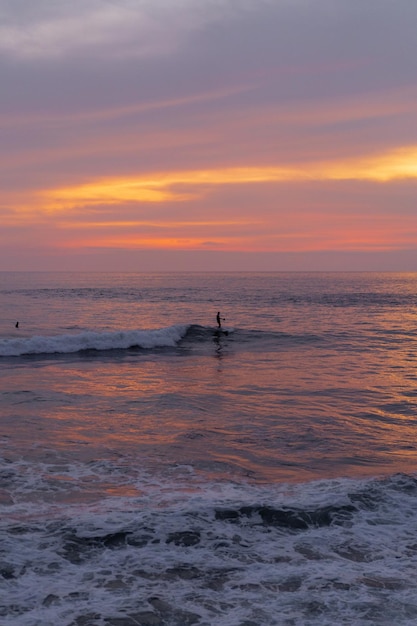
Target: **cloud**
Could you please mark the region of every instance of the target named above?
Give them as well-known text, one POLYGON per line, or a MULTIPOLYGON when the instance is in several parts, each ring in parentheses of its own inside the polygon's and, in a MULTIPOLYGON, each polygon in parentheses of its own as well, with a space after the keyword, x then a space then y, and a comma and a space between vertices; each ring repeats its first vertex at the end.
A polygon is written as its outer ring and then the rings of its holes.
POLYGON ((402 147, 388 153, 352 158, 338 161, 305 163, 291 166, 262 166, 230 167, 221 169, 197 170, 157 173, 152 175, 110 178, 70 187, 44 190, 39 193, 39 203, 44 211, 57 212, 81 206, 85 207, 106 204, 115 205, 128 202, 139 203, 158 203, 190 201, 213 186, 312 181, 329 181, 362 180, 381 183, 390 181, 406 179, 417 179, 417 144, 416 146, 402 147))
POLYGON ((149 37, 141 37, 141 43, 136 45, 136 51, 146 53, 156 33, 151 33, 152 26, 143 14, 131 16, 129 12, 118 9, 114 6, 91 6, 88 11, 84 7, 77 16, 74 12, 74 8, 71 3, 67 3, 67 10, 60 4, 61 11, 56 10, 47 15, 39 16, 36 22, 30 25, 16 22, 0 26, 0 47, 4 53, 23 59, 61 58, 71 54, 85 54, 98 48, 103 49, 111 49, 123 39, 122 34, 127 38, 124 50, 128 49, 134 39, 135 33, 149 32, 149 37))
POLYGON ((412 248, 416 236, 415 195, 417 176, 417 94, 415 76, 417 3, 407 0, 379 0, 377 9, 374 3, 343 0, 35 0, 0 0, 0 133, 0 166, 2 245, 12 232, 14 245, 27 250, 35 232, 41 249, 114 248, 253 250, 387 249, 391 246, 412 248))
POLYGON ((22 0, 5 1, 0 2, 0 49, 3 53, 22 60, 61 59, 70 56, 78 57, 88 55, 117 58, 151 56, 170 53, 180 45, 189 30, 195 29, 209 18, 211 1, 201 0, 199 10, 192 0, 178 0, 174 2, 163 0, 64 0, 45 0, 32 3, 22 0))
MULTIPOLYGON (((401 63, 403 71, 410 75, 413 66, 414 26, 417 15, 417 5, 409 0, 379 0, 377 10, 369 3, 353 3, 349 0, 317 0, 313 3, 306 0, 73 0, 35 0, 0 0, 0 53, 22 61, 61 60, 71 57, 102 62, 107 59, 121 59, 165 56, 180 52, 186 55, 193 50, 189 63, 202 63, 221 74, 232 72, 257 69, 274 66, 311 68, 319 62, 325 64, 335 60, 351 66, 356 80, 358 67, 352 60, 371 67, 375 78, 381 78, 378 68, 388 74, 401 63)), ((334 74, 334 81, 341 90, 347 78, 334 74)), ((303 89, 302 83, 297 83, 296 90, 303 89)))

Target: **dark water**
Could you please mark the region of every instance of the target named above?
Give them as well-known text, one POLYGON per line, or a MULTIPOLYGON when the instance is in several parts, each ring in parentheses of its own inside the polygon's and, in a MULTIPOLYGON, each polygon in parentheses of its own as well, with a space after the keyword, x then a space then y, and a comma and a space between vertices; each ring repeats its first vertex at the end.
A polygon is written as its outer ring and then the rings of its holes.
POLYGON ((4 273, 0 275, 0 409, 1 413, 0 498, 0 623, 6 625, 127 626, 131 624, 249 626, 284 624, 414 624, 417 620, 415 571, 417 564, 416 402, 417 392, 417 274, 102 274, 4 273), (214 322, 218 309, 225 319, 221 333, 214 322))

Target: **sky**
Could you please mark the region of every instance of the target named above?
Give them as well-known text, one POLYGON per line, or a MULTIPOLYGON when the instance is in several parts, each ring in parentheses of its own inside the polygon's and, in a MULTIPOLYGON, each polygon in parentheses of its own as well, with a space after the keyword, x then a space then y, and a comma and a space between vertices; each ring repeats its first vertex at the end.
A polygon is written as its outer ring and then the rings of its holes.
POLYGON ((417 0, 70 0, 0 0, 0 270, 183 271, 237 270, 246 271, 326 270, 417 271, 417 0))

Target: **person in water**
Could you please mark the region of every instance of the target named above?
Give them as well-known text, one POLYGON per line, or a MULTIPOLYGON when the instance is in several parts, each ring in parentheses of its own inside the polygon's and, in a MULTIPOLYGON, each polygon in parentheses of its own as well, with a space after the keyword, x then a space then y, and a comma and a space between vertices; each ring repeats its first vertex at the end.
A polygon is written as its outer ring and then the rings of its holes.
POLYGON ((225 318, 221 318, 220 316, 220 312, 217 312, 216 320, 217 320, 218 327, 220 330, 221 326, 221 321, 223 320, 224 322, 225 318))
POLYGON ((19 322, 17 321, 15 325, 15 328, 19 328, 19 322))

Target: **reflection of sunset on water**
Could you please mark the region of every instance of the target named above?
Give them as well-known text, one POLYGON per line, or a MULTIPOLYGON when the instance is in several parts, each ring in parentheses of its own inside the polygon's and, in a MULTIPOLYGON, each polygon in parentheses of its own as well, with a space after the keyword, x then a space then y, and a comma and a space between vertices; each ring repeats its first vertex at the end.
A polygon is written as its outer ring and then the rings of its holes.
MULTIPOLYGON (((218 474, 242 473, 259 481, 304 480, 323 475, 336 475, 340 472, 361 476, 390 471, 406 471, 417 455, 413 442, 414 416, 413 391, 417 378, 410 368, 410 361, 417 355, 417 340, 412 334, 402 348, 404 333, 411 332, 413 318, 384 313, 377 308, 363 329, 359 320, 353 337, 339 340, 338 350, 312 336, 311 345, 303 345, 301 352, 284 337, 278 353, 263 344, 262 359, 238 345, 238 334, 212 340, 204 346, 205 356, 196 354, 189 360, 178 354, 167 355, 161 360, 135 349, 123 354, 110 351, 100 362, 93 353, 74 363, 47 363, 38 368, 37 396, 40 402, 29 400, 21 408, 42 433, 42 446, 69 454, 76 450, 82 458, 94 460, 112 451, 147 458, 162 458, 168 463, 180 458, 184 464, 206 472, 212 464, 218 474), (383 328, 392 330, 390 347, 380 338, 383 328), (41 399, 46 392, 56 399, 48 407, 42 408, 41 399), (363 349, 361 335, 367 333, 367 349, 363 349), (222 364, 219 371, 219 350, 222 364)), ((317 310, 317 320, 310 319, 306 325, 320 323, 323 330, 338 332, 337 323, 348 324, 338 313, 326 318, 317 310)), ((290 334, 298 326, 295 318, 283 320, 282 332, 290 334)), ((27 436, 22 429, 20 434, 23 443, 27 436)))

